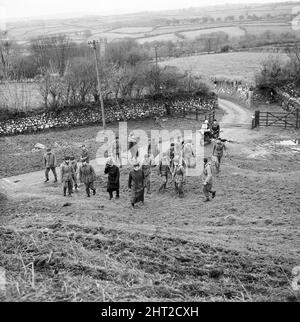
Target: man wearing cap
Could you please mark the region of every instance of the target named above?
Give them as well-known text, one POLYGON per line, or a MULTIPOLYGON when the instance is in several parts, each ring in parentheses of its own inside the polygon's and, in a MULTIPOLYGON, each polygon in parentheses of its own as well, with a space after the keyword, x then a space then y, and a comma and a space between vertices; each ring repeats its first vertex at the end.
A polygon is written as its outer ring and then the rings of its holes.
POLYGON ((220 126, 217 121, 218 120, 214 119, 211 128, 213 138, 218 138, 220 135, 220 126))
POLYGON ((225 145, 221 140, 222 139, 218 138, 215 143, 213 147, 212 156, 216 158, 215 166, 216 164, 217 173, 221 172, 220 171, 220 167, 221 159, 223 155, 223 151, 225 151, 226 150, 225 145))
POLYGON ((112 157, 109 157, 106 162, 106 164, 104 172, 106 174, 108 174, 107 191, 109 193, 110 201, 113 197, 113 192, 116 191, 116 199, 120 198, 119 197, 119 181, 120 175, 119 168, 114 164, 113 159, 112 157))
POLYGON ((48 182, 49 180, 49 174, 50 170, 52 171, 55 179, 54 182, 57 182, 56 163, 56 157, 54 153, 52 151, 51 153, 51 148, 47 148, 46 152, 43 157, 43 161, 45 168, 45 182, 48 182))
POLYGON ((115 155, 115 159, 118 163, 119 161, 119 167, 122 168, 122 157, 120 151, 120 145, 119 138, 120 137, 116 136, 115 141, 113 144, 112 151, 113 151, 113 155, 115 155))
POLYGON ((213 180, 211 166, 207 158, 204 158, 203 178, 203 190, 205 197, 205 202, 210 201, 209 196, 210 192, 212 194, 212 198, 214 198, 216 194, 216 191, 213 191, 212 188, 213 180))
POLYGON ((147 190, 147 193, 150 194, 150 189, 151 181, 150 183, 151 167, 152 165, 151 160, 148 154, 145 154, 142 163, 142 170, 144 174, 144 186, 147 190))
POLYGON ((185 169, 181 163, 180 164, 180 159, 178 155, 176 155, 173 160, 173 166, 172 179, 174 180, 175 188, 176 193, 178 193, 179 197, 183 197, 183 185, 185 181, 185 169))
POLYGON ((159 168, 159 175, 160 175, 162 179, 160 188, 159 189, 160 192, 162 189, 166 189, 166 187, 168 180, 168 176, 170 172, 171 174, 170 167, 170 162, 167 156, 167 153, 164 152, 161 161, 160 159, 159 168))
POLYGON ((78 165, 76 160, 73 155, 72 157, 71 155, 70 159, 70 163, 73 169, 73 179, 75 190, 78 191, 78 184, 77 180, 78 174, 78 165))
POLYGON ((72 184, 74 173, 74 171, 72 166, 70 163, 70 157, 65 157, 65 159, 61 166, 60 171, 61 176, 61 180, 63 187, 63 193, 65 197, 66 195, 67 189, 68 191, 68 195, 71 196, 72 192, 72 184))
POLYGON ((130 171, 129 176, 128 184, 128 188, 131 189, 131 204, 133 208, 135 204, 136 203, 140 202, 144 203, 144 174, 143 172, 140 168, 139 162, 135 161, 133 165, 133 170, 130 171))
POLYGON ((86 191, 87 195, 87 197, 90 197, 90 190, 92 190, 94 195, 96 194, 96 190, 94 186, 94 182, 96 179, 96 174, 94 168, 93 169, 92 165, 88 164, 86 160, 85 159, 82 163, 82 164, 79 169, 79 176, 80 182, 85 184, 86 191))
POLYGON ((86 163, 89 163, 89 153, 85 145, 82 145, 81 161, 82 162, 86 161, 86 163))

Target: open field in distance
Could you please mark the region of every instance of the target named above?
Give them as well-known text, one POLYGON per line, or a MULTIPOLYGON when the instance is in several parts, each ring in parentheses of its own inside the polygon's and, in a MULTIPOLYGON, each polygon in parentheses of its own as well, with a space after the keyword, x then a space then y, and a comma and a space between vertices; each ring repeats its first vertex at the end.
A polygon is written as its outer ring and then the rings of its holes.
MULTIPOLYGON (((243 78, 250 83, 254 82, 255 73, 260 70, 261 62, 270 57, 270 53, 242 52, 236 52, 232 53, 212 54, 202 55, 198 55, 186 57, 174 58, 164 61, 159 64, 162 66, 173 66, 177 67, 181 70, 187 70, 197 75, 202 75, 209 78, 215 76, 224 76, 234 78, 243 78)), ((287 55, 283 54, 275 54, 284 61, 289 59, 287 55)))

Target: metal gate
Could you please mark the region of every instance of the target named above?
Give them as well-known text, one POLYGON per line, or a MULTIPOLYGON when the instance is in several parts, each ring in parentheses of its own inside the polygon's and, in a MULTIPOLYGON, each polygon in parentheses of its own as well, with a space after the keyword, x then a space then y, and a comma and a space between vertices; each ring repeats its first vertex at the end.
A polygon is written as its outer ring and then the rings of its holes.
POLYGON ((265 112, 255 111, 255 115, 253 120, 253 128, 260 126, 275 126, 287 128, 294 128, 299 129, 300 127, 300 116, 299 109, 296 110, 288 113, 282 112, 265 112))

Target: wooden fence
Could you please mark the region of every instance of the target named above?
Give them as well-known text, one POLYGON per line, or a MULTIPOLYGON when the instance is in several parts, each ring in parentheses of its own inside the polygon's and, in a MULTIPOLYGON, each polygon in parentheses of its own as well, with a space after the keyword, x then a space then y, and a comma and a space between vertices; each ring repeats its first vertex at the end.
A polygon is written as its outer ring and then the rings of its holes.
POLYGON ((267 112, 255 111, 255 115, 253 121, 252 128, 254 128, 260 126, 274 126, 288 128, 292 128, 299 129, 300 127, 300 114, 299 109, 296 109, 295 111, 287 113, 285 112, 267 112))

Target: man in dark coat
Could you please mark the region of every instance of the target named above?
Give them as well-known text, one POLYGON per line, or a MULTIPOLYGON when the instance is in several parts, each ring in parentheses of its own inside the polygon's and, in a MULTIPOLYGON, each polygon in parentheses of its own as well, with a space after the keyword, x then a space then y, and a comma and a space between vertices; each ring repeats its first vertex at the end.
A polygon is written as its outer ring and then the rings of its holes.
POLYGON ((104 172, 106 174, 108 174, 107 191, 109 193, 110 199, 110 201, 113 197, 113 192, 116 191, 116 199, 120 198, 119 197, 119 182, 120 174, 119 169, 114 163, 112 158, 111 157, 107 160, 104 172))
POLYGON ((211 128, 213 138, 218 138, 220 135, 220 125, 218 124, 216 119, 214 119, 211 128))
POLYGON ((70 163, 70 157, 65 157, 65 161, 62 164, 60 170, 61 177, 61 181, 63 186, 63 192, 64 196, 66 196, 67 189, 68 191, 69 196, 71 196, 72 192, 73 184, 72 185, 73 181, 74 171, 72 166, 70 163))
POLYGON ((94 168, 93 169, 92 165, 88 164, 87 161, 83 161, 82 164, 79 169, 79 176, 80 182, 85 184, 86 189, 87 197, 90 197, 90 190, 92 190, 94 195, 96 194, 96 190, 94 186, 94 182, 96 179, 96 174, 94 168))
POLYGON ((47 148, 47 151, 45 155, 44 153, 43 160, 45 168, 45 182, 48 182, 49 180, 49 174, 50 170, 52 171, 55 179, 54 182, 57 182, 56 163, 56 158, 54 153, 52 151, 51 153, 51 148, 47 148))
POLYGON ((166 153, 164 151, 162 159, 160 160, 159 167, 158 171, 161 178, 161 184, 159 190, 160 191, 165 190, 168 182, 168 178, 170 173, 171 173, 170 168, 170 162, 168 158, 166 153))
POLYGON ((144 161, 143 159, 141 168, 144 174, 144 186, 147 190, 147 193, 150 194, 151 192, 150 193, 151 179, 150 181, 151 173, 151 167, 152 165, 151 160, 148 154, 145 154, 144 157, 144 161))
POLYGON ((135 161, 133 165, 134 166, 133 170, 130 171, 129 175, 128 186, 130 190, 131 188, 131 204, 133 208, 135 204, 136 203, 140 202, 144 203, 144 174, 142 170, 140 168, 139 162, 135 161))

